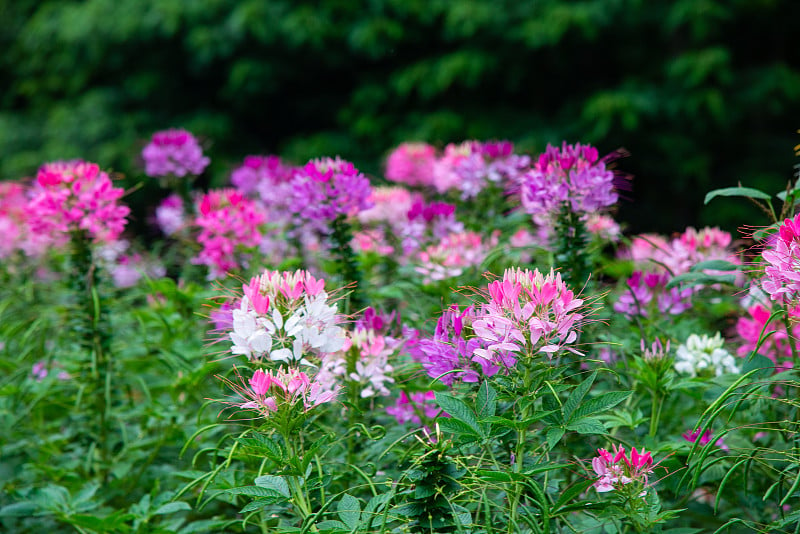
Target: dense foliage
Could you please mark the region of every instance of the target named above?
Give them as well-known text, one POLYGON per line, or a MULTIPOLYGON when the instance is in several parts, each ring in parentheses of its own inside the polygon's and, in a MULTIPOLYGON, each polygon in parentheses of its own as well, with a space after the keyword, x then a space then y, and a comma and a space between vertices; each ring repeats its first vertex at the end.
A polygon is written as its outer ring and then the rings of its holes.
MULTIPOLYGON (((380 176, 387 148, 412 139, 441 145, 467 138, 510 138, 526 150, 539 151, 555 139, 586 140, 607 152, 624 146, 634 155, 627 169, 638 177, 634 204, 623 205, 622 218, 638 230, 670 231, 683 224, 721 224, 730 231, 740 222, 733 207, 722 204, 714 215, 703 211, 695 191, 736 183, 776 190, 788 179, 792 161, 789 147, 800 108, 800 52, 794 40, 800 7, 794 0, 540 0, 535 2, 462 0, 369 0, 365 2, 289 0, 149 0, 121 2, 116 0, 19 0, 0 3, 0 180, 31 176, 42 160, 87 158, 136 179, 138 146, 156 129, 185 126, 213 144, 217 156, 203 183, 222 184, 231 165, 244 153, 277 152, 298 163, 321 154, 340 154, 371 175, 380 176)), ((143 199, 131 199, 139 228, 144 229, 143 199)))

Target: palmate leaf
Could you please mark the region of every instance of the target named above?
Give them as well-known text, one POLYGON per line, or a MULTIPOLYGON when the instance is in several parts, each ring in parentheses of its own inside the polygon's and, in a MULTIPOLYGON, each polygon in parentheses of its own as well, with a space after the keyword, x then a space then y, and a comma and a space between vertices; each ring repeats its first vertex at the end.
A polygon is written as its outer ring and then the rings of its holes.
POLYGON ((573 419, 578 419, 603 412, 617 405, 625 400, 633 393, 629 391, 627 392, 606 392, 588 400, 578 407, 573 414, 573 419))

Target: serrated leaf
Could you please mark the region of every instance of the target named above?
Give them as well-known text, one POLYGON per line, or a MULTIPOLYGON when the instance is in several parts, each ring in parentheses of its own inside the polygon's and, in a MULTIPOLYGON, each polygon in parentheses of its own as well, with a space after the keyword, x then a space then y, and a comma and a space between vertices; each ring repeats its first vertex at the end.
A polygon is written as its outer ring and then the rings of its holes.
POLYGON ((269 497, 278 500, 286 500, 286 496, 274 489, 270 488, 255 486, 246 486, 242 487, 232 488, 224 490, 225 493, 236 495, 242 495, 258 497, 269 497))
POLYGON ((588 417, 573 422, 566 425, 567 430, 578 432, 580 434, 606 434, 606 429, 602 422, 596 418, 588 417))
POLYGON ((459 438, 469 438, 473 441, 481 438, 480 435, 471 427, 465 423, 459 420, 447 418, 438 421, 439 428, 443 431, 448 432, 459 438))
POLYGON ((274 498, 257 498, 252 501, 243 507, 239 512, 243 514, 263 509, 263 508, 277 504, 276 499, 274 498))
POLYGON ((291 498, 291 495, 287 481, 283 477, 271 475, 263 475, 258 477, 254 481, 255 485, 264 488, 275 490, 287 498, 291 498))
POLYGON ((444 393, 436 392, 436 402, 442 409, 450 415, 452 419, 460 421, 472 428, 475 433, 482 436, 483 432, 477 421, 475 414, 471 408, 463 400, 444 393))
POLYGON ((605 411, 617 405, 625 400, 630 396, 632 392, 618 392, 614 391, 601 394, 584 402, 573 414, 573 419, 578 419, 605 411))
POLYGON ((160 507, 153 513, 154 515, 165 514, 170 514, 175 513, 181 511, 190 511, 191 507, 188 503, 181 501, 176 501, 167 503, 160 507))
POLYGON ((340 521, 334 520, 325 520, 315 525, 317 530, 323 533, 328 533, 335 534, 349 532, 352 530, 340 521))
POLYGON ((361 510, 361 506, 359 500, 349 494, 345 493, 339 502, 337 508, 337 513, 342 522, 346 524, 349 529, 354 530, 358 525, 360 520, 361 510))
POLYGON ((495 415, 497 403, 497 394, 486 379, 481 384, 478 391, 476 401, 477 414, 479 418, 484 419, 495 415))
POLYGON ((546 440, 548 444, 549 449, 553 450, 557 444, 561 439, 565 433, 564 429, 560 427, 553 427, 548 430, 546 436, 546 440))
POLYGON ((712 199, 721 196, 729 197, 732 196, 737 196, 767 200, 771 199, 770 195, 754 188, 742 187, 729 187, 714 190, 707 193, 705 197, 704 204, 708 204, 712 199))
POLYGON ((564 403, 563 408, 564 420, 566 421, 570 420, 573 413, 578 407, 593 384, 598 372, 595 370, 582 382, 572 391, 564 403))

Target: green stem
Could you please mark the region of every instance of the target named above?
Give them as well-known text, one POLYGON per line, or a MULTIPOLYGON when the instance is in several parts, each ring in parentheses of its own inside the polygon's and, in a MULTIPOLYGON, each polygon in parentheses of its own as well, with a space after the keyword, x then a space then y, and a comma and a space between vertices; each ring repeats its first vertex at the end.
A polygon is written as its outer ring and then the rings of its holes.
POLYGON ((653 397, 651 409, 650 425, 649 434, 651 437, 655 437, 658 427, 661 412, 663 404, 663 396, 657 393, 658 392, 653 392, 652 398, 653 397))
POLYGON ((334 253, 342 275, 348 284, 355 284, 349 296, 347 308, 344 313, 352 313, 363 309, 365 305, 363 294, 363 285, 361 267, 351 245, 352 235, 352 228, 344 215, 340 215, 333 221, 331 238, 334 253))

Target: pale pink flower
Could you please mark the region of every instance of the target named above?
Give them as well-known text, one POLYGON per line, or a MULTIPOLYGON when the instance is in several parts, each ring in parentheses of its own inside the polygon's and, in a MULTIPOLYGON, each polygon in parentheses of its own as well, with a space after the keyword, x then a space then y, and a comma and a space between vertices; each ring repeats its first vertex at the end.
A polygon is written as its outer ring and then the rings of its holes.
POLYGON ((786 219, 779 229, 779 234, 770 247, 762 253, 762 257, 768 264, 765 269, 765 275, 762 280, 762 289, 769 294, 771 299, 780 303, 796 304, 800 290, 800 213, 793 219, 786 219))
POLYGON ((467 269, 479 267, 493 247, 497 246, 499 231, 494 231, 488 239, 484 240, 482 235, 474 232, 451 234, 443 238, 439 243, 429 246, 418 253, 416 271, 423 275, 423 283, 429 283, 459 276, 467 269))

